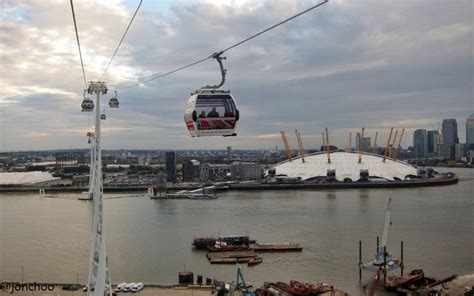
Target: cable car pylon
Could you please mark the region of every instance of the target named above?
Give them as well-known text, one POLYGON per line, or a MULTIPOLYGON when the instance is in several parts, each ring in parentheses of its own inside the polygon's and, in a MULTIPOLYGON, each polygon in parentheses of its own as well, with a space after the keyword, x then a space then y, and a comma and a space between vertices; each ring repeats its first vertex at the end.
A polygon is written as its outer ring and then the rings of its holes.
POLYGON ((89 138, 93 140, 92 149, 89 185, 89 195, 92 199, 93 205, 92 225, 91 236, 90 255, 89 270, 87 286, 87 296, 112 296, 111 282, 106 249, 106 226, 103 220, 103 188, 102 169, 101 146, 101 123, 100 94, 105 95, 107 92, 107 87, 105 82, 98 81, 96 82, 91 81, 87 90, 88 94, 96 94, 95 119, 95 127, 94 136, 89 138))

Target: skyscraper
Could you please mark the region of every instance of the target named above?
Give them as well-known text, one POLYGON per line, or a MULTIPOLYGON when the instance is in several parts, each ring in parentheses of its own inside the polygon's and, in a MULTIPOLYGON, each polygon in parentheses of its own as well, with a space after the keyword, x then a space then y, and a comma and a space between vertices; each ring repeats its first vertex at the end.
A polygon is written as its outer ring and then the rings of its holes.
POLYGON ((428 150, 428 142, 427 131, 424 129, 418 129, 414 131, 413 138, 413 143, 415 155, 417 157, 423 157, 427 156, 428 150))
POLYGON ((456 119, 444 119, 442 123, 442 132, 443 144, 452 145, 454 146, 455 144, 459 143, 459 141, 457 129, 457 124, 456 119))
POLYGON ((467 118, 466 123, 466 144, 474 144, 474 113, 473 113, 467 118))
POLYGON ((166 175, 167 181, 172 182, 176 180, 176 153, 172 151, 170 152, 166 152, 166 175))
POLYGON ((226 155, 227 161, 229 161, 230 163, 231 159, 231 151, 232 147, 230 146, 227 147, 226 155))
POLYGON ((438 131, 436 130, 430 130, 432 131, 427 131, 427 153, 433 155, 433 156, 437 156, 438 148, 438 144, 440 144, 440 135, 438 131))

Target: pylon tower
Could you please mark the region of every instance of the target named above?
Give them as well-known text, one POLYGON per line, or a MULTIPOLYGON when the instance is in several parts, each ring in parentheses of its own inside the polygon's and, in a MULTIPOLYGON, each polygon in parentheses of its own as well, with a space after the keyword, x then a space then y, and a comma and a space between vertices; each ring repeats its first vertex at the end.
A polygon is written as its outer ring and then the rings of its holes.
POLYGON ((89 185, 89 195, 93 203, 92 227, 91 234, 90 259, 89 265, 88 286, 87 296, 111 296, 112 294, 110 274, 108 266, 106 239, 106 227, 103 218, 103 188, 102 169, 101 146, 101 125, 100 102, 100 95, 105 95, 107 92, 107 87, 105 82, 98 81, 96 82, 91 81, 87 90, 88 94, 96 94, 95 115, 95 130, 93 134, 88 134, 91 141, 91 161, 89 185))

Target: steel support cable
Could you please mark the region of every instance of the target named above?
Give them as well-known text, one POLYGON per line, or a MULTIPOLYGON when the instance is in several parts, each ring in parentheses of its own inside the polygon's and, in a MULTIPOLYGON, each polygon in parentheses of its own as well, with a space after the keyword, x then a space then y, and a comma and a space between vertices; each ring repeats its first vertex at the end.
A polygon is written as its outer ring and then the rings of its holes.
POLYGON ((120 88, 117 89, 129 89, 143 84, 163 77, 174 73, 184 69, 195 65, 205 61, 212 58, 212 56, 209 56, 209 57, 199 60, 187 65, 181 67, 170 71, 165 73, 148 79, 132 85, 126 87, 120 88))
POLYGON ((141 6, 143 0, 140 0, 140 2, 138 6, 125 31, 120 41, 111 58, 102 75, 100 79, 98 80, 102 80, 112 62, 120 47, 130 27, 133 22, 136 15, 137 15, 138 11, 141 6))
POLYGON ((84 81, 85 87, 87 90, 87 81, 85 73, 84 67, 81 50, 77 27, 75 15, 73 3, 73 0, 70 0, 70 2, 72 13, 75 30, 78 48, 79 50, 80 59, 82 70, 84 81))
POLYGON ((132 85, 127 86, 122 88, 117 89, 129 89, 146 83, 169 75, 177 72, 205 61, 209 59, 214 58, 229 50, 241 45, 246 42, 263 34, 279 26, 300 16, 308 12, 321 6, 330 0, 325 0, 309 8, 278 23, 243 40, 239 42, 220 51, 214 53, 208 57, 199 60, 189 64, 154 77, 148 79, 132 85))
POLYGON ((330 0, 324 0, 324 1, 305 10, 291 17, 272 26, 260 32, 249 37, 244 40, 237 43, 221 51, 223 53, 244 43, 277 27, 300 16, 328 2, 330 0))

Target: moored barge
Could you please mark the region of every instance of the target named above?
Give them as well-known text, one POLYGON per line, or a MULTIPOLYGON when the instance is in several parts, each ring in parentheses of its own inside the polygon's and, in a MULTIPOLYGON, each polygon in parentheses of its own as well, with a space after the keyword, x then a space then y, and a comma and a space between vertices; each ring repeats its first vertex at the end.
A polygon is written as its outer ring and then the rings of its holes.
POLYGON ((302 251, 303 247, 298 243, 294 243, 290 242, 288 243, 272 243, 262 244, 258 243, 254 246, 254 250, 258 252, 263 252, 267 251, 267 252, 288 251, 302 251))

